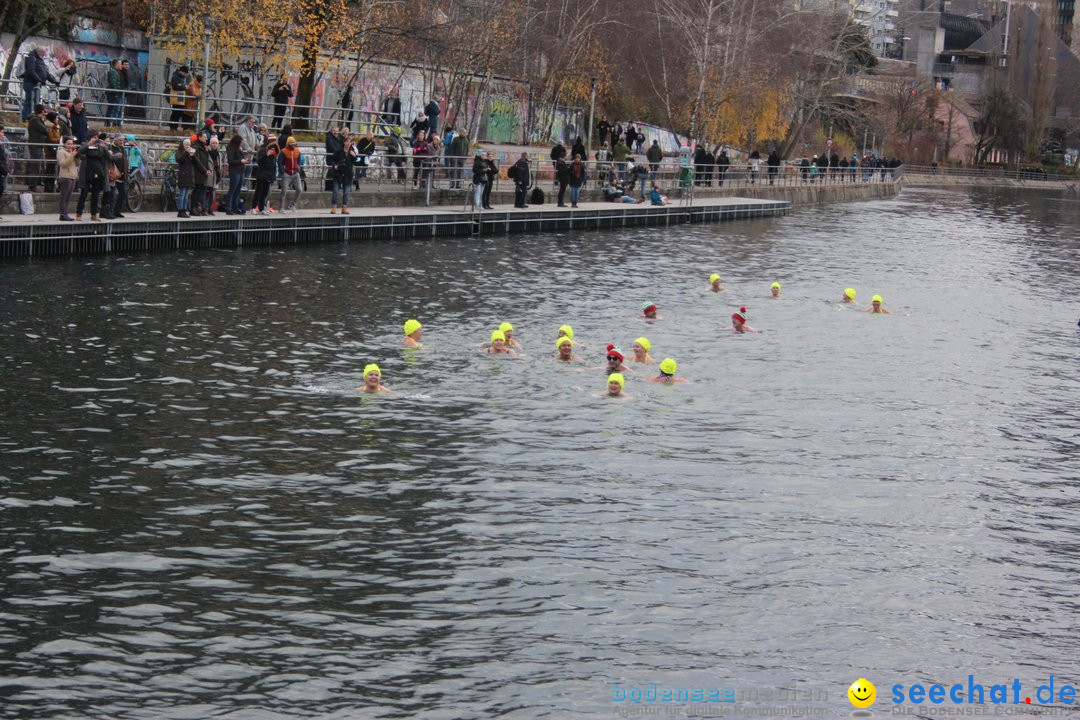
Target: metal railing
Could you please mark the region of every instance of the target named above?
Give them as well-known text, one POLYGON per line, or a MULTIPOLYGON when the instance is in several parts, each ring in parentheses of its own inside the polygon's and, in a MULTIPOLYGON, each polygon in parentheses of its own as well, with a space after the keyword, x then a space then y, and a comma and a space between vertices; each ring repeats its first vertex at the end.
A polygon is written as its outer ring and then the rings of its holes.
MULTIPOLYGON (((671 156, 658 163, 638 163, 646 171, 633 173, 634 162, 587 161, 583 190, 602 191, 606 199, 619 200, 623 195, 646 200, 654 183, 662 194, 676 194, 690 201, 696 192, 743 191, 766 187, 864 183, 892 181, 909 169, 906 165, 894 168, 853 166, 825 168, 805 167, 792 163, 778 166, 734 164, 726 166, 684 166, 671 156)), ((405 154, 390 154, 379 146, 366 167, 354 166, 354 186, 376 192, 424 191, 426 204, 432 191, 460 192, 464 200, 472 196, 474 156, 415 156, 407 149, 405 154)), ((49 185, 56 172, 55 145, 10 140, 5 145, 13 169, 8 178, 11 185, 49 185)), ((138 176, 149 194, 162 187, 174 187, 178 168, 171 155, 177 150, 176 137, 145 136, 135 142, 142 160, 138 176)), ((329 178, 325 146, 301 143, 306 192, 322 191, 329 178)), ((530 188, 541 187, 552 201, 559 187, 555 164, 545 151, 529 152, 530 188)), ((506 173, 521 153, 507 153, 516 156, 499 163, 492 190, 496 192, 514 188, 506 173)), ((221 180, 215 185, 220 189, 228 186, 224 142, 219 149, 222 165, 221 180)), ((248 181, 252 186, 255 179, 249 175, 248 181)))
POLYGON ((959 167, 904 165, 905 174, 925 176, 926 175, 945 177, 976 178, 996 178, 1018 180, 1035 180, 1055 182, 1076 182, 1080 177, 1073 173, 1048 172, 1041 167, 1033 166, 1010 170, 998 167, 959 167))
MULTIPOLYGON (((396 123, 390 122, 391 118, 377 111, 350 109, 334 105, 282 103, 254 98, 221 98, 207 94, 204 115, 199 117, 198 102, 191 108, 171 104, 174 93, 143 90, 112 90, 96 85, 65 85, 64 89, 69 90, 84 103, 88 119, 93 124, 122 126, 127 124, 173 126, 177 129, 201 129, 205 117, 215 118, 215 123, 231 126, 239 125, 249 116, 255 117, 259 124, 274 124, 274 130, 292 121, 298 110, 306 111, 310 128, 325 129, 332 125, 345 126, 354 131, 388 135, 392 126, 397 125, 407 131, 413 118, 398 117, 396 123)), ((59 88, 48 84, 40 90, 42 103, 51 108, 69 104, 75 99, 59 101, 59 88)), ((10 92, 5 103, 11 107, 20 107, 22 100, 10 92)))

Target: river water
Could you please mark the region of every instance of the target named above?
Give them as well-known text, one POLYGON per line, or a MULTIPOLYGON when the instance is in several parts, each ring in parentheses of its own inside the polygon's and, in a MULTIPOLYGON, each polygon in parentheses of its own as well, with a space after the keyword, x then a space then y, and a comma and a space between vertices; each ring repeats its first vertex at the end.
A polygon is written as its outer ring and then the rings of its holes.
POLYGON ((1080 567, 1080 388, 1078 384, 1080 220, 1076 197, 1037 192, 908 190, 896 199, 801 209, 776 219, 676 228, 85 258, 0 265, 3 423, 0 430, 0 715, 24 718, 577 718, 669 708, 615 700, 632 689, 701 687, 739 696, 730 708, 811 707, 804 714, 848 715, 847 685, 862 676, 878 685, 877 715, 889 715, 892 684, 981 682, 1080 683, 1077 584, 1080 567), (633 372, 623 400, 604 398, 603 344, 629 345, 644 333, 657 360, 671 355, 688 383, 662 387, 633 372), (512 321, 525 353, 512 361, 477 351, 495 325, 512 321), (568 367, 552 360, 556 327, 572 323, 582 363, 568 367), (835 303, 849 285, 864 303, 880 292, 893 315, 872 316, 835 303), (360 397, 360 368, 378 361, 391 395, 360 397), (423 350, 402 350, 400 324, 413 315, 426 325, 423 350), (727 318, 742 303, 760 334, 735 336, 727 318), (661 305, 655 325, 638 317, 646 299, 661 305), (728 293, 706 292, 713 271, 722 274, 728 293), (768 297, 774 279, 784 284, 780 300, 768 297))

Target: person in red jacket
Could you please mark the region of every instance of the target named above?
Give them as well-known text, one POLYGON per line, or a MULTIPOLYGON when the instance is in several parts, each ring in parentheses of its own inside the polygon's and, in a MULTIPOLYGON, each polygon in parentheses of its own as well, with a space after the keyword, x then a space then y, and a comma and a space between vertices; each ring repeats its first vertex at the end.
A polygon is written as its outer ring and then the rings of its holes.
POLYGON ((301 152, 294 137, 289 137, 285 147, 281 150, 280 163, 282 178, 279 206, 281 212, 295 212, 298 203, 303 191, 303 187, 300 174, 301 160, 301 152), (289 188, 295 189, 296 193, 291 204, 287 206, 285 202, 289 188))

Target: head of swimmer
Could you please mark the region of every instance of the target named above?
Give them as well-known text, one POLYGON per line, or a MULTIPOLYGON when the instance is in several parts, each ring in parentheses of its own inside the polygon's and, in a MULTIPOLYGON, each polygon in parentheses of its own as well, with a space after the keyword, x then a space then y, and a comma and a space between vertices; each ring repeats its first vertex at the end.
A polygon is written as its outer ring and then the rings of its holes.
POLYGON ((491 346, 493 351, 498 352, 503 352, 506 347, 506 343, 503 337, 497 337, 492 340, 491 346))
POLYGON ((620 395, 623 389, 623 385, 616 380, 608 380, 608 386, 607 390, 609 396, 616 396, 620 395))
POLYGON ((376 389, 379 387, 381 379, 381 374, 379 370, 373 369, 364 376, 364 382, 366 387, 372 389, 376 389))
POLYGON ((559 357, 564 359, 568 359, 572 357, 573 349, 572 343, 566 342, 560 344, 558 349, 559 357))
POLYGON ((612 354, 608 354, 607 359, 608 369, 613 372, 618 370, 622 364, 622 359, 618 355, 612 354))

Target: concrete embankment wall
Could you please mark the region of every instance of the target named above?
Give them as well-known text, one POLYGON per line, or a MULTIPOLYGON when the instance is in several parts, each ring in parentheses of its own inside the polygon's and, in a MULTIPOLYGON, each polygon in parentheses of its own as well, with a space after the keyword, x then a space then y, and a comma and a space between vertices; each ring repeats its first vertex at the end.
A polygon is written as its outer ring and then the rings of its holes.
POLYGON ((1021 188, 1048 190, 1065 190, 1071 192, 1080 192, 1080 180, 1074 181, 1065 181, 1059 180, 1053 181, 1023 180, 989 177, 973 177, 905 174, 903 180, 905 185, 911 187, 944 187, 955 188, 978 187, 1021 188))

